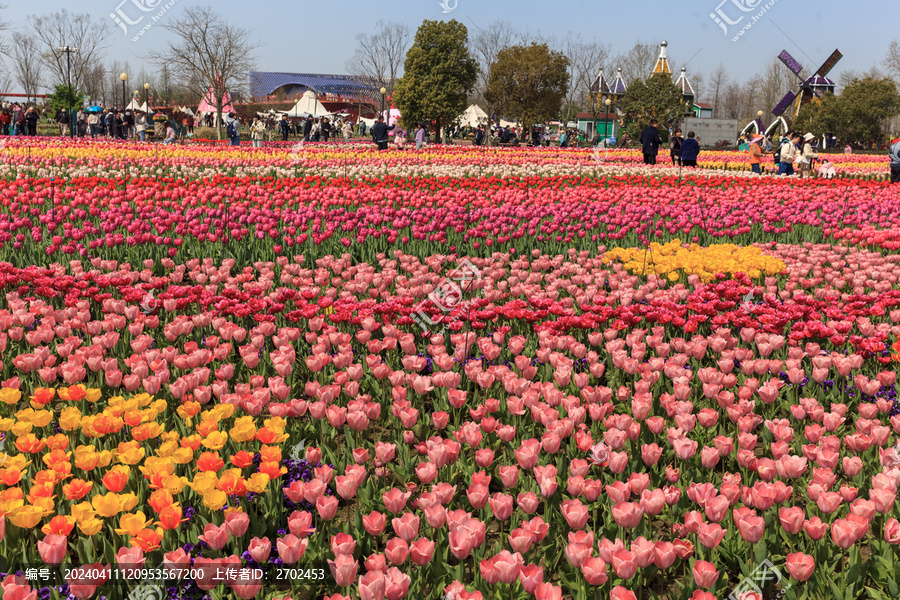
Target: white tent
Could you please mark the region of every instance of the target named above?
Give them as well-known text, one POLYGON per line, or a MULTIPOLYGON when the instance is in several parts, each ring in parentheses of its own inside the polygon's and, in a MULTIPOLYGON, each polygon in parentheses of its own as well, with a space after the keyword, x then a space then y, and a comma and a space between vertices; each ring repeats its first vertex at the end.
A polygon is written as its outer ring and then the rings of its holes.
POLYGON ((381 113, 387 120, 388 125, 396 124, 401 117, 401 112, 395 108, 391 108, 381 113))
POLYGON ((487 125, 488 117, 487 113, 476 104, 472 104, 465 110, 463 114, 458 117, 458 121, 461 126, 476 127, 479 125, 487 125))
POLYGON ((192 110, 188 107, 184 106, 178 108, 178 110, 183 113, 187 114, 193 117, 196 116, 192 110))
POLYGON ((298 117, 311 115, 315 117, 328 116, 332 114, 317 100, 316 95, 313 91, 307 90, 293 108, 285 113, 290 117, 298 117))
POLYGON ((133 99, 126 108, 126 110, 130 110, 141 111, 145 113, 149 112, 146 102, 142 105, 138 105, 137 100, 133 99))

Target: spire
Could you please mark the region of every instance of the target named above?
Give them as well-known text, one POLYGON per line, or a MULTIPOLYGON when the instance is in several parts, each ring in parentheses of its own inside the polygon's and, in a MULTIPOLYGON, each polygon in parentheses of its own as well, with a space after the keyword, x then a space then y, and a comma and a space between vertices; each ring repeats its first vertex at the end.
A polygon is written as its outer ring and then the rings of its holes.
POLYGON ((610 94, 614 96, 622 96, 627 92, 627 87, 622 74, 622 69, 618 68, 615 80, 610 88, 610 94))
POLYGON ((591 93, 597 93, 602 95, 606 95, 610 94, 610 88, 607 81, 605 77, 602 68, 599 72, 591 87, 591 93))
POLYGON ((694 97, 694 92, 691 85, 687 79, 686 74, 686 69, 682 67, 681 71, 680 76, 676 82, 676 86, 681 90, 684 97, 694 97))
POLYGON ((667 45, 667 41, 663 40, 660 45, 660 53, 652 74, 657 74, 661 73, 670 74, 671 72, 668 61, 667 53, 666 49, 667 45))

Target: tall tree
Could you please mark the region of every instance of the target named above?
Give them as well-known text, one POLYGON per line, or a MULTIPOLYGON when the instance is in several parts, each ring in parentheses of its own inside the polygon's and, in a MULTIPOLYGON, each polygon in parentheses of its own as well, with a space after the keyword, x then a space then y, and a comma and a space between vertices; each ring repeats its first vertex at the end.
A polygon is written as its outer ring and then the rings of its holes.
MULTIPOLYGON (((651 74, 659 55, 659 46, 639 40, 635 44, 628 52, 620 55, 616 58, 616 63, 622 70, 622 74, 626 84, 630 85, 632 81, 643 80, 651 74)), ((671 56, 669 58, 669 65, 673 64, 671 56)))
POLYGON ((619 105, 624 115, 624 119, 627 133, 635 140, 639 134, 641 129, 649 124, 651 120, 657 120, 662 128, 667 128, 682 118, 684 114, 684 101, 681 90, 675 85, 669 75, 663 74, 653 74, 645 81, 641 80, 633 81, 619 105))
POLYGON ((17 31, 13 35, 12 51, 13 73, 16 81, 29 98, 37 94, 42 84, 43 63, 35 57, 39 55, 39 46, 34 36, 17 31))
POLYGON ((568 43, 566 54, 569 60, 569 68, 570 84, 562 117, 565 123, 569 121, 580 109, 589 109, 595 118, 602 108, 598 97, 600 91, 592 92, 591 88, 601 68, 607 67, 605 76, 611 80, 613 75, 608 68, 610 48, 595 41, 591 42, 586 42, 576 38, 568 43))
POLYGON ((486 94, 490 101, 496 103, 507 115, 514 115, 522 125, 529 128, 536 123, 541 123, 558 117, 562 103, 568 91, 570 76, 568 72, 569 59, 560 52, 551 50, 546 44, 532 44, 528 46, 515 46, 505 49, 498 53, 497 59, 491 67, 488 88, 486 94))
POLYGON ((378 21, 376 25, 376 30, 373 34, 360 33, 356 36, 357 48, 352 58, 347 62, 346 67, 349 73, 370 82, 375 88, 386 87, 388 94, 392 94, 407 50, 409 46, 410 32, 407 26, 399 23, 378 21))
POLYGON ((180 19, 168 19, 163 27, 175 36, 164 50, 151 52, 147 57, 153 63, 180 73, 192 84, 194 93, 201 98, 206 97, 208 90, 213 97, 209 99, 216 109, 218 138, 222 135, 223 112, 225 93, 240 94, 244 89, 254 62, 254 52, 260 45, 251 40, 250 32, 227 22, 209 7, 188 7, 180 19))
POLYGON ((75 90, 80 90, 86 71, 102 60, 112 31, 108 18, 95 18, 89 13, 72 14, 64 9, 54 13, 38 16, 29 16, 30 25, 24 34, 33 36, 40 51, 31 60, 40 59, 47 68, 52 83, 70 83, 75 90), (77 50, 68 54, 60 51, 60 47, 73 47, 77 50))
POLYGON ((434 123, 435 139, 439 139, 442 128, 458 117, 466 108, 469 94, 475 86, 478 72, 477 62, 470 54, 468 46, 468 31, 464 25, 455 20, 447 22, 425 20, 417 30, 414 41, 406 56, 403 75, 396 83, 394 101, 408 126, 420 121, 434 123))
POLYGON ((888 50, 883 63, 893 77, 900 79, 900 44, 897 40, 893 40, 889 46, 888 50))
POLYGON ((709 88, 710 99, 714 111, 714 115, 718 116, 720 107, 720 102, 724 91, 727 87, 729 83, 729 76, 728 71, 724 64, 720 63, 716 69, 712 74, 710 79, 709 88))

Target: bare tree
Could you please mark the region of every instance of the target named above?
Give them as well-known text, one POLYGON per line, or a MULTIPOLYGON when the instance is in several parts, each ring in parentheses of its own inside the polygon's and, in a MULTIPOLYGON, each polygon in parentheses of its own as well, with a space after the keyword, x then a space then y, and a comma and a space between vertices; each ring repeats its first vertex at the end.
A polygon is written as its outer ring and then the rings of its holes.
POLYGON ((14 32, 12 48, 13 71, 16 83, 22 87, 28 98, 37 94, 42 84, 43 66, 42 62, 35 57, 39 54, 38 44, 35 38, 22 32, 14 32))
POLYGON ((688 79, 694 91, 694 101, 699 102, 706 90, 706 78, 703 72, 697 71, 697 72, 688 74, 688 79))
POLYGON ((76 90, 80 90, 86 71, 102 59, 111 31, 108 19, 95 18, 89 13, 72 14, 63 9, 57 12, 40 16, 29 16, 30 25, 26 34, 34 36, 39 49, 38 55, 50 72, 51 80, 58 83, 70 83, 76 90), (58 48, 67 46, 77 48, 76 52, 68 53, 60 52, 58 48))
MULTIPOLYGON (((619 55, 616 60, 617 66, 622 69, 623 77, 627 85, 636 80, 642 80, 647 78, 651 74, 659 55, 659 46, 655 45, 639 40, 627 53, 619 55)), ((672 65, 672 58, 669 56, 669 64, 672 65)))
POLYGON ((592 93, 591 88, 601 68, 606 67, 606 77, 610 77, 610 70, 607 65, 610 52, 609 46, 593 41, 588 43, 576 38, 568 43, 565 53, 569 59, 569 67, 570 85, 565 104, 564 125, 568 122, 576 108, 582 108, 589 109, 596 121, 596 115, 601 112, 600 99, 600 89, 592 93))
POLYGON ((220 139, 225 93, 240 94, 248 80, 254 59, 253 53, 260 45, 251 40, 249 31, 231 25, 209 7, 189 7, 185 11, 181 19, 169 19, 164 28, 176 37, 162 50, 149 53, 147 59, 157 65, 182 74, 193 87, 192 91, 201 97, 211 94, 210 103, 215 106, 218 119, 217 133, 220 139))
POLYGON ((895 78, 900 78, 900 43, 894 39, 890 44, 883 63, 888 72, 895 78))
POLYGON ((720 63, 711 76, 709 87, 710 99, 713 106, 714 115, 717 115, 720 107, 720 101, 723 93, 729 84, 729 76, 728 71, 724 64, 720 63))
POLYGON ((350 74, 371 82, 373 86, 386 88, 388 94, 392 94, 395 83, 398 77, 410 44, 410 29, 401 23, 377 21, 375 33, 368 35, 364 33, 357 34, 356 38, 358 45, 353 57, 347 62, 346 67, 350 74))

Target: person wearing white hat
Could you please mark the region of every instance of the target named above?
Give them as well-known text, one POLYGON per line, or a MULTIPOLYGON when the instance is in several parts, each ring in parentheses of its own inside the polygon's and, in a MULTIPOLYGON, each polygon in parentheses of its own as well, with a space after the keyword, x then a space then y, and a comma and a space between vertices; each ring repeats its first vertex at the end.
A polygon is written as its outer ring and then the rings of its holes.
POLYGON ((799 162, 800 170, 800 178, 806 178, 811 176, 813 160, 814 161, 818 159, 818 154, 814 151, 812 143, 815 138, 814 134, 808 133, 804 134, 802 149, 799 162))
POLYGON ((752 172, 758 175, 761 175, 761 165, 763 157, 768 153, 761 149, 760 143, 766 138, 762 135, 756 135, 751 139, 749 151, 750 153, 750 163, 752 172))

